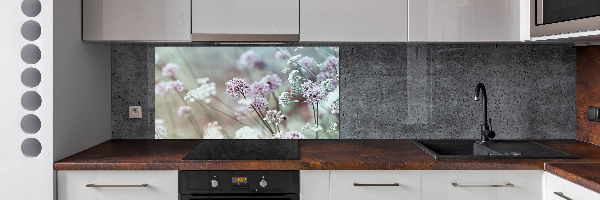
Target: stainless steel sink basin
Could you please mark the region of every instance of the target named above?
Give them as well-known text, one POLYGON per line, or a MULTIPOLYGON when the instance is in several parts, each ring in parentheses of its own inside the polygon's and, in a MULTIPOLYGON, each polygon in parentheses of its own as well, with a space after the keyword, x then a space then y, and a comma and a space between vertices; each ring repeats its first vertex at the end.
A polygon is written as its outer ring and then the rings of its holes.
POLYGON ((436 159, 453 158, 502 158, 525 159, 573 159, 580 158, 579 156, 568 153, 531 141, 506 141, 502 140, 498 141, 492 141, 484 143, 479 143, 475 140, 411 140, 415 145, 436 159))

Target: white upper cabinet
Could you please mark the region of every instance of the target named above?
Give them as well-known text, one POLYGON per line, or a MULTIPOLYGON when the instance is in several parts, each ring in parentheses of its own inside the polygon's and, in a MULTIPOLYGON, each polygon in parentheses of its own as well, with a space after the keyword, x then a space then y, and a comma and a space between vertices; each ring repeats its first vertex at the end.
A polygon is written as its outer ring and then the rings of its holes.
POLYGON ((528 0, 410 0, 409 5, 409 41, 424 42, 464 42, 499 41, 522 41, 530 39, 530 6, 528 0))
POLYGON ((191 26, 190 21, 191 17, 190 4, 190 0, 83 0, 83 40, 88 41, 190 41, 191 26))
POLYGON ((300 0, 192 0, 192 41, 298 41, 300 30, 300 0))
POLYGON ((408 38, 408 0, 302 0, 300 7, 300 41, 323 41, 346 42, 405 42, 408 38))

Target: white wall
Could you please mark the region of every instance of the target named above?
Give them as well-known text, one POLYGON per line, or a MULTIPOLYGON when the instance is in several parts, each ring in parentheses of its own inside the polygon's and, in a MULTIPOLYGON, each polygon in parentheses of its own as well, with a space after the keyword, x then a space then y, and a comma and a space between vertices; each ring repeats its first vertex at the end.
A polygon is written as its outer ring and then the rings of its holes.
POLYGON ((0 34, 0 85, 2 86, 0 102, 0 137, 0 199, 4 200, 21 199, 35 199, 39 200, 52 199, 53 195, 53 172, 52 168, 53 158, 53 97, 53 74, 52 65, 53 61, 52 44, 53 31, 52 12, 52 1, 46 0, 41 0, 41 13, 34 17, 28 17, 21 12, 21 6, 22 0, 2 0, 0 4, 0 23, 2 27, 0 34), (21 36, 21 25, 28 20, 35 20, 40 24, 42 32, 39 39, 32 41, 28 41, 21 36), (33 88, 28 88, 21 83, 21 73, 28 67, 38 68, 42 75, 41 83, 33 88), (42 98, 41 107, 34 111, 27 111, 21 105, 21 97, 25 91, 36 91, 42 98), (34 114, 40 118, 41 124, 40 130, 34 134, 27 134, 21 130, 20 123, 22 117, 27 114, 34 114), (21 48, 28 44, 37 45, 41 51, 41 60, 34 64, 27 64, 20 58, 21 48), (21 151, 21 143, 29 137, 38 140, 41 144, 41 153, 36 157, 25 157, 21 151))
POLYGON ((54 162, 105 141, 111 138, 111 65, 110 44, 103 44, 82 42, 81 13, 81 0, 54 0, 54 124, 54 162))
POLYGON ((110 112, 111 108, 110 45, 82 43, 81 38, 81 0, 40 0, 42 10, 37 16, 27 17, 21 10, 22 0, 0 1, 0 23, 2 27, 0 34, 0 68, 2 73, 0 83, 3 87, 0 100, 0 137, 0 199, 33 199, 42 200, 55 198, 53 162, 107 140, 111 138, 111 129, 110 112), (39 39, 28 41, 21 34, 21 24, 32 19, 41 25, 41 35, 39 39), (21 49, 28 44, 37 45, 41 51, 41 60, 33 64, 26 64, 20 57, 21 49), (21 96, 28 91, 35 91, 42 97, 42 104, 37 110, 27 111, 21 104, 21 96), (26 87, 21 81, 21 72, 30 67, 38 69, 41 74, 41 84, 32 88, 26 87), (21 118, 29 113, 40 117, 41 129, 33 134, 26 134, 21 128, 21 118), (36 157, 26 157, 21 151, 21 143, 28 138, 37 139, 42 145, 41 153, 36 157))

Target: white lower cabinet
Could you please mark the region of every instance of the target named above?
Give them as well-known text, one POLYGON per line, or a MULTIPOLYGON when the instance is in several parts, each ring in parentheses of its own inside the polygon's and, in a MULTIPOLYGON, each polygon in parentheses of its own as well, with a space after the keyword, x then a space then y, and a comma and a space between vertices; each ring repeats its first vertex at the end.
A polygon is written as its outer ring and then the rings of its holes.
POLYGON ((142 171, 126 170, 65 170, 57 172, 57 190, 58 200, 130 200, 134 199, 155 200, 178 200, 178 174, 176 170, 146 170, 142 171))
POLYGON ((382 170, 372 171, 367 170, 358 171, 332 170, 330 176, 330 184, 331 200, 419 200, 421 193, 421 171, 412 171, 408 170, 404 171, 386 171, 382 170))
POLYGON ((330 200, 330 170, 300 170, 300 200, 330 200))
POLYGON ((506 199, 521 200, 542 200, 542 181, 543 171, 533 170, 445 170, 441 171, 433 170, 426 170, 422 172, 422 200, 501 200, 506 199))
POLYGON ((546 178, 545 200, 600 200, 600 194, 571 182, 561 178, 557 176, 546 172, 545 174, 546 178))

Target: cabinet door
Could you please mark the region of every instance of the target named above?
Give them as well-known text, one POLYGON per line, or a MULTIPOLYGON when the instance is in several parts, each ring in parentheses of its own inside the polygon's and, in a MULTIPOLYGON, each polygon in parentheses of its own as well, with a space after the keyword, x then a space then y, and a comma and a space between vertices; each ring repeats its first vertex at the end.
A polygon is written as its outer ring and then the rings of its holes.
POLYGON ((423 200, 487 200, 510 199, 542 200, 542 179, 543 171, 531 170, 446 170, 443 171, 434 170, 430 171, 423 171, 422 179, 423 183, 422 194, 423 200))
POLYGON ((299 32, 299 9, 300 4, 299 0, 192 0, 192 25, 193 41, 195 36, 207 35, 209 40, 211 35, 217 35, 214 37, 221 37, 231 35, 246 35, 246 37, 252 37, 252 35, 294 35, 297 39, 299 32))
POLYGON ((545 200, 563 200, 567 199, 576 200, 583 200, 600 199, 600 194, 578 185, 574 183, 561 178, 557 176, 546 172, 546 181, 545 200))
POLYGON ((366 170, 362 171, 351 171, 333 170, 331 173, 330 187, 331 195, 331 200, 416 200, 420 199, 421 178, 421 171, 386 171, 382 170, 370 171, 366 170))
POLYGON ((300 200, 330 200, 330 193, 329 189, 330 183, 330 170, 300 170, 300 200))
POLYGON ((300 12, 300 41, 329 41, 352 42, 398 42, 407 41, 408 31, 408 12, 407 8, 408 4, 408 0, 371 0, 367 1, 363 0, 302 0, 300 12))
POLYGON ((129 200, 133 199, 156 200, 178 200, 178 176, 176 170, 158 170, 154 171, 118 170, 111 171, 99 170, 89 171, 91 170, 70 170, 66 171, 57 171, 57 190, 58 200, 129 200), (142 184, 148 184, 143 187, 142 184), (94 184, 93 186, 88 184, 94 184))
POLYGON ((83 0, 83 40, 88 41, 190 41, 191 28, 190 0, 83 0))
POLYGON ((525 0, 414 0, 409 2, 409 41, 456 42, 467 41, 518 41, 529 40, 529 25, 530 19, 529 12, 529 2, 525 0))

